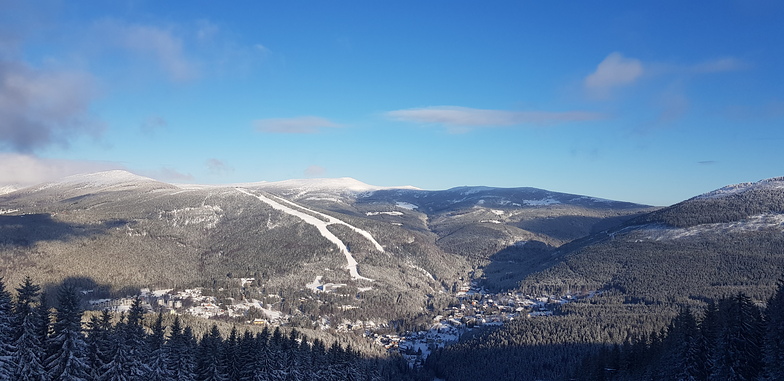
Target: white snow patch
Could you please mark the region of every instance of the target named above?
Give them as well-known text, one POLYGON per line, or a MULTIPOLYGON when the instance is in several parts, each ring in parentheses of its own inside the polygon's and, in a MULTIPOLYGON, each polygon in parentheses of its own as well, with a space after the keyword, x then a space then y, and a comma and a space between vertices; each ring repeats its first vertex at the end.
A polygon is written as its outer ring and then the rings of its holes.
POLYGON ((423 268, 420 267, 412 264, 408 264, 408 266, 421 272, 429 278, 434 281, 435 281, 435 278, 433 276, 433 275, 423 268))
POLYGON ((79 189, 86 188, 111 188, 136 186, 142 183, 161 183, 153 179, 137 175, 123 170, 112 170, 102 172, 83 174, 79 174, 65 177, 57 181, 41 185, 36 190, 42 190, 59 186, 79 186, 79 189))
POLYGON ((205 228, 214 228, 220 220, 223 211, 219 206, 205 205, 198 207, 188 207, 180 209, 176 209, 171 211, 161 211, 158 218, 170 220, 173 226, 185 226, 197 224, 205 224, 205 228))
POLYGON ((543 198, 545 199, 535 200, 526 200, 522 201, 524 205, 535 206, 545 206, 557 204, 560 204, 560 201, 550 198, 543 198))
POLYGON ((0 195, 8 194, 16 191, 22 188, 12 185, 6 185, 4 186, 0 186, 0 195))
POLYGON ((398 201, 397 203, 396 201, 396 206, 404 209, 411 210, 418 209, 418 206, 407 202, 402 202, 398 201))
POLYGON ((373 281, 372 279, 361 276, 357 270, 357 262, 348 250, 345 244, 326 227, 331 224, 340 224, 348 227, 365 237, 373 243, 377 250, 384 252, 383 247, 367 231, 357 228, 338 219, 309 209, 289 201, 282 199, 277 199, 282 202, 314 214, 327 220, 327 222, 311 215, 292 208, 262 195, 256 195, 244 189, 236 188, 237 191, 256 198, 266 203, 275 209, 299 218, 305 222, 317 228, 321 235, 336 245, 345 256, 348 263, 346 267, 348 269, 352 279, 361 280, 373 281))
POLYGON ((8 214, 18 212, 18 209, 0 209, 0 215, 4 214, 8 214))
POLYGON ((495 214, 500 216, 505 214, 506 213, 502 210, 499 210, 491 209, 491 212, 495 214))
POLYGON ((487 223, 500 224, 503 222, 496 220, 480 220, 480 223, 487 223))
POLYGON ((400 216, 405 214, 399 211, 392 211, 390 212, 366 212, 367 217, 368 216, 383 215, 400 216))
POLYGON ((656 241, 678 239, 696 236, 703 234, 724 234, 733 232, 756 231, 773 228, 778 229, 784 232, 784 214, 764 214, 751 217, 740 221, 728 223, 724 223, 704 224, 686 228, 674 228, 659 224, 647 226, 640 231, 644 234, 644 238, 656 241))

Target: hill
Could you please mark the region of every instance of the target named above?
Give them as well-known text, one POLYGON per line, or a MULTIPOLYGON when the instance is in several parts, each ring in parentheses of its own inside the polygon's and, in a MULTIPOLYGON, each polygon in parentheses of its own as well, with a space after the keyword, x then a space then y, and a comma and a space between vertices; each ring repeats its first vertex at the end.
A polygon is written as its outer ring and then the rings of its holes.
MULTIPOLYGON (((250 290, 260 298, 273 293, 298 301, 313 297, 313 288, 328 283, 342 287, 340 294, 358 296, 330 302, 355 315, 409 316, 421 313, 423 308, 449 301, 448 292, 468 282, 470 273, 490 281, 505 276, 507 284, 515 285, 517 273, 499 272, 492 265, 500 259, 528 271, 544 265, 551 248, 632 217, 651 207, 527 188, 508 189, 481 187, 457 188, 444 191, 425 191, 410 187, 384 188, 365 184, 353 179, 313 179, 214 186, 169 184, 119 171, 73 176, 0 196, 0 230, 0 265, 8 284, 14 284, 27 274, 42 283, 55 283, 67 278, 79 278, 117 293, 128 287, 164 288, 202 286, 216 289, 237 287, 240 278, 255 278, 250 290)), ((302 309, 318 316, 318 309, 293 302, 282 307, 293 313, 302 309)))

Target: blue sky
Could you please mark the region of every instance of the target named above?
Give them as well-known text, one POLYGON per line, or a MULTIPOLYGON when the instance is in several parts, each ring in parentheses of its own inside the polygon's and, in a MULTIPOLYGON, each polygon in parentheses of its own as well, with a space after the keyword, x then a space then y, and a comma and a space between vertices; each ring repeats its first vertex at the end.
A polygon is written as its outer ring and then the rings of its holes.
POLYGON ((229 183, 315 177, 351 177, 373 185, 411 185, 426 189, 444 189, 460 185, 525 186, 665 206, 725 185, 784 175, 784 26, 784 6, 778 1, 657 2, 576 2, 500 1, 481 4, 471 1, 320 2, 108 1, 40 1, 0 0, 0 135, 0 184, 30 184, 80 172, 120 168, 164 181, 183 183, 229 183))

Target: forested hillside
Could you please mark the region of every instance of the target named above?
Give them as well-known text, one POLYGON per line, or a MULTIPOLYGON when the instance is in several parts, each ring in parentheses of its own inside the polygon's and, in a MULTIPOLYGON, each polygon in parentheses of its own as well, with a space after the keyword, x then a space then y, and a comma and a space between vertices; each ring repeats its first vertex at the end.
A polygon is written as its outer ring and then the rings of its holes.
POLYGON ((591 294, 585 298, 555 307, 553 316, 516 320, 496 330, 478 334, 431 356, 428 368, 434 374, 449 380, 466 380, 481 377, 524 380, 599 379, 658 380, 781 379, 781 373, 772 360, 781 352, 779 326, 782 287, 775 284, 784 272, 784 222, 782 178, 727 187, 633 219, 618 226, 563 245, 553 252, 556 264, 525 276, 519 285, 522 292, 537 295, 591 294), (698 348, 697 335, 714 330, 711 349, 698 348), (476 363, 493 363, 487 367, 474 367, 476 363))
POLYGON ((18 288, 14 300, 0 279, 0 378, 7 380, 236 380, 360 380, 408 379, 410 375, 406 364, 391 358, 377 359, 366 358, 348 346, 311 339, 292 329, 286 335, 280 328, 266 329, 254 334, 233 329, 224 337, 216 325, 199 337, 177 317, 169 326, 165 326, 163 315, 146 316, 138 298, 125 315, 115 316, 106 311, 99 315, 93 315, 85 325, 79 294, 74 287, 64 287, 58 290, 56 309, 52 310, 40 293, 40 287, 27 278, 18 288))

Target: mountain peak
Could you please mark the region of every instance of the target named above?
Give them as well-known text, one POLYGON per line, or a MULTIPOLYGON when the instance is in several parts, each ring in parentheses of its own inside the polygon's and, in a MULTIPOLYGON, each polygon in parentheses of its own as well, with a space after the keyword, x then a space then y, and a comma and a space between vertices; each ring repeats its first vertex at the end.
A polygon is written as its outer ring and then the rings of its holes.
POLYGON ((784 189, 784 177, 776 177, 762 180, 755 182, 748 182, 735 184, 726 186, 703 194, 695 197, 692 199, 714 199, 726 197, 733 195, 747 192, 753 190, 784 189))

